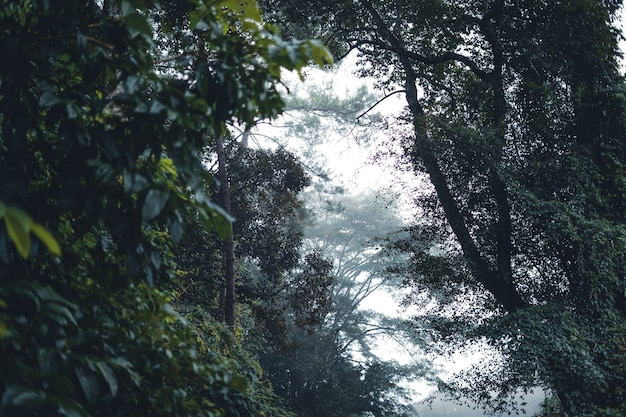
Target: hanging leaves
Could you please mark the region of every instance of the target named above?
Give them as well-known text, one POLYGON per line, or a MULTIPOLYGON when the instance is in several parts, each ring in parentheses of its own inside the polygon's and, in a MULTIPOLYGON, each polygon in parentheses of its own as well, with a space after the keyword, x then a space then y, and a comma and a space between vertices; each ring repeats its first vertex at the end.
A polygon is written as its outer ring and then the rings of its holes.
POLYGON ((0 201, 0 218, 4 218, 4 223, 10 238, 15 245, 22 257, 26 259, 30 253, 31 244, 29 233, 33 233, 46 247, 51 253, 57 256, 61 256, 60 245, 47 229, 32 220, 26 213, 19 209, 13 207, 9 207, 0 201))

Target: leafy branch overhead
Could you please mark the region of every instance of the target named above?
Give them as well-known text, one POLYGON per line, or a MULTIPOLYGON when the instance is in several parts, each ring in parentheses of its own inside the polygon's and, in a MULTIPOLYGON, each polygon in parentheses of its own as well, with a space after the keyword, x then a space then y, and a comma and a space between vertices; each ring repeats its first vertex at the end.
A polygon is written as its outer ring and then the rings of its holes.
MULTIPOLYGON (((4 218, 4 223, 9 237, 16 247, 18 251, 23 258, 27 258, 30 252, 31 244, 29 234, 32 232, 46 247, 53 255, 60 256, 61 252, 59 244, 56 240, 45 227, 33 221, 32 218, 21 210, 12 207, 8 207, 4 204, 0 202, 0 219, 4 218)), ((8 263, 7 255, 3 255, 3 260, 8 263)))

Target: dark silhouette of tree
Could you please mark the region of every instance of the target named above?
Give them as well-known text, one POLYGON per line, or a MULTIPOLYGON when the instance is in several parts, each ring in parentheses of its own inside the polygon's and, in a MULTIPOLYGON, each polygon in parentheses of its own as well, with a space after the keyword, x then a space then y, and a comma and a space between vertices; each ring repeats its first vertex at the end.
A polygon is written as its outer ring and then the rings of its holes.
POLYGON ((338 57, 357 49, 361 57, 360 74, 376 77, 382 86, 404 89, 407 108, 397 121, 410 126, 410 135, 388 140, 398 140, 413 171, 427 174, 433 189, 418 201, 425 215, 391 246, 412 258, 402 271, 408 285, 414 289, 413 302, 432 307, 424 319, 437 325, 439 340, 458 347, 462 342, 487 340, 505 359, 499 368, 464 376, 454 388, 496 408, 505 408, 514 392, 540 384, 552 389, 568 416, 624 413, 624 357, 620 353, 626 336, 623 263, 625 223, 624 212, 624 100, 622 80, 617 69, 617 30, 612 26, 620 1, 579 1, 559 2, 535 0, 513 3, 501 0, 454 2, 436 0, 414 1, 313 1, 297 7, 292 0, 263 1, 267 14, 291 34, 310 33, 325 40, 338 57))

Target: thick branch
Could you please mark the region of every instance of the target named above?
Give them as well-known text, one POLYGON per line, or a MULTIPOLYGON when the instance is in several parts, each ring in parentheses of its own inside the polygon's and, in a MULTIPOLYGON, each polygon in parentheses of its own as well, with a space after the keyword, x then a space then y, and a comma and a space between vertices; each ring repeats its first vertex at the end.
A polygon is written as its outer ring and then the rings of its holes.
POLYGON ((395 53, 396 55, 405 57, 419 63, 430 65, 434 65, 449 62, 459 62, 465 65, 480 79, 486 82, 490 82, 492 74, 481 69, 470 57, 454 52, 449 51, 435 56, 427 56, 411 51, 400 45, 395 45, 377 40, 369 39, 371 40, 353 40, 352 48, 357 48, 362 45, 371 45, 383 50, 395 53))
POLYGON ((510 212, 510 205, 508 199, 508 191, 505 183, 501 178, 496 170, 492 168, 489 174, 489 181, 492 192, 496 202, 498 216, 498 220, 495 224, 494 231, 496 238, 497 251, 496 255, 497 269, 500 280, 504 280, 511 281, 513 276, 511 262, 512 245, 511 240, 511 234, 512 230, 510 212))
POLYGON ((501 280, 512 280, 511 254, 512 250, 511 237, 512 228, 511 223, 509 198, 507 186, 500 176, 497 167, 498 162, 506 142, 506 100, 502 75, 504 63, 503 51, 492 23, 499 18, 502 12, 503 0, 497 0, 492 4, 490 9, 485 11, 485 15, 479 25, 492 50, 494 67, 490 83, 493 93, 493 119, 495 127, 495 135, 494 146, 498 149, 489 174, 489 184, 496 203, 498 218, 494 226, 497 250, 497 270, 501 280))

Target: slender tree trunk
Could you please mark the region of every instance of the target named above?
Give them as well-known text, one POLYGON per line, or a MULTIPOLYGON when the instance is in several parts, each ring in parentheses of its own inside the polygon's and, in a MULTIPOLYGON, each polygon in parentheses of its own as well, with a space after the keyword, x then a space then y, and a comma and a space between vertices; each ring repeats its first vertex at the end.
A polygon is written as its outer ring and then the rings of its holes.
POLYGON ((242 133, 241 141, 240 145, 242 149, 247 149, 249 146, 249 142, 250 132, 249 128, 242 133))
POLYGON ((219 300, 218 311, 219 313, 218 320, 222 322, 226 322, 225 312, 226 306, 225 308, 226 292, 226 286, 225 282, 221 282, 221 287, 219 293, 219 300))
MULTIPOLYGON (((223 263, 224 285, 223 295, 224 309, 224 321, 233 332, 235 325, 235 309, 236 297, 235 292, 234 255, 234 243, 232 233, 224 239, 223 246, 223 263)), ((220 185, 220 201, 223 209, 229 214, 231 213, 229 182, 224 149, 223 138, 218 136, 216 143, 218 160, 218 166, 220 185)))

